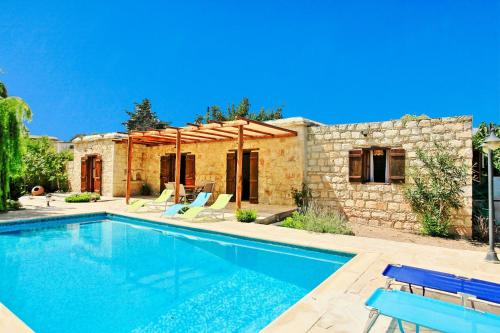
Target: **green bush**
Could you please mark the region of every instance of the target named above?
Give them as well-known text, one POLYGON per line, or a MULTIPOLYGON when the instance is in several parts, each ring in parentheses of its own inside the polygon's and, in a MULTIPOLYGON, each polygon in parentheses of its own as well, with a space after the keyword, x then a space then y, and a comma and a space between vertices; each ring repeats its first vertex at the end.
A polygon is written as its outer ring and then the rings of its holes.
POLYGON ((455 157, 447 151, 445 147, 435 143, 435 150, 425 150, 417 149, 417 156, 420 163, 419 167, 413 167, 410 171, 410 177, 411 181, 405 188, 404 194, 412 209, 419 217, 422 223, 422 230, 424 234, 435 236, 444 237, 448 236, 451 223, 452 211, 463 207, 463 188, 467 183, 468 172, 467 171, 467 166, 462 163, 455 164, 455 157))
POLYGON ((257 217, 257 213, 255 210, 251 209, 241 209, 236 212, 236 217, 239 222, 253 222, 255 221, 257 217))
POLYGON ((84 192, 85 193, 73 194, 65 198, 65 202, 72 203, 78 203, 94 201, 100 200, 100 195, 96 193, 84 192))
POLYGON ((312 192, 310 188, 309 188, 307 184, 303 183, 301 189, 292 188, 291 194, 294 199, 294 201, 297 206, 299 210, 299 212, 304 213, 308 210, 312 196, 312 192))
POLYGON ((288 217, 283 221, 282 226, 290 228, 299 229, 322 233, 327 233, 349 235, 354 235, 345 217, 336 212, 332 212, 316 209, 311 209, 304 213, 295 212, 289 217, 288 217))
POLYGON ((23 156, 23 161, 25 168, 23 175, 23 180, 25 187, 29 190, 37 185, 43 186, 46 192, 67 191, 69 187, 67 163, 73 160, 73 154, 68 150, 58 152, 47 136, 35 139, 28 139, 26 142, 26 150, 23 156))
POLYGON ((7 210, 20 210, 22 207, 21 203, 19 201, 15 200, 8 199, 7 202, 7 210))
POLYGON ((143 183, 140 189, 140 194, 144 196, 148 196, 151 195, 152 191, 150 186, 146 183, 143 183))

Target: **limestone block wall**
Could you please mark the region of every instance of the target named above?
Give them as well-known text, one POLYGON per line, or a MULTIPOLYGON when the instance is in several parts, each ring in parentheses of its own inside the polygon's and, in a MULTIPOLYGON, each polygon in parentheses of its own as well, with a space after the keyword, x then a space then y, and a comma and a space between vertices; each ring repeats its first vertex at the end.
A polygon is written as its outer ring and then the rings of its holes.
POLYGON ((387 226, 399 229, 416 230, 421 227, 405 200, 403 194, 404 184, 349 183, 349 150, 363 147, 380 146, 391 148, 400 147, 406 149, 406 182, 408 182, 408 168, 418 165, 415 152, 417 148, 430 149, 434 148, 433 141, 441 143, 456 157, 458 162, 466 165, 468 169, 468 182, 464 189, 465 207, 456 213, 454 219, 455 230, 461 235, 471 235, 472 205, 472 117, 464 116, 403 122, 399 120, 380 122, 312 127, 308 128, 306 181, 313 191, 313 195, 319 204, 343 212, 351 221, 376 226, 387 226), (360 132, 367 131, 366 137, 360 132))
POLYGON ((97 139, 89 141, 74 143, 74 162, 68 165, 69 171, 69 178, 72 192, 80 192, 81 186, 81 157, 90 154, 100 154, 102 157, 102 195, 107 196, 112 196, 113 194, 114 154, 115 144, 111 139, 97 139))
MULTIPOLYGON (((305 161, 305 137, 307 128, 303 125, 285 127, 298 131, 297 137, 256 140, 245 140, 243 149, 258 149, 259 155, 259 203, 267 204, 286 205, 294 204, 291 195, 291 187, 300 187, 304 179, 305 161)), ((195 155, 196 183, 207 179, 216 183, 215 193, 226 193, 226 153, 237 148, 237 143, 233 141, 228 142, 188 144, 182 145, 182 153, 190 153, 195 155)), ((132 174, 132 195, 137 194, 142 183, 147 183, 155 192, 159 192, 160 186, 160 156, 170 153, 175 153, 175 145, 148 146, 142 145, 134 145, 133 151, 132 174)), ((125 196, 126 176, 127 146, 123 144, 116 144, 115 153, 115 163, 113 184, 115 196, 125 196)))

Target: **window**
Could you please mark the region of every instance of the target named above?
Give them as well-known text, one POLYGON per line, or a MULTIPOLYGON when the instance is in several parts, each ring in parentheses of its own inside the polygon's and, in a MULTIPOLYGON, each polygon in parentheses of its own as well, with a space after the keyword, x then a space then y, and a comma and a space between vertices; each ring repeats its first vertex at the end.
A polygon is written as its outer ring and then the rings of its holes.
POLYGON ((364 183, 368 182, 381 183, 403 183, 405 178, 405 150, 400 148, 371 147, 371 148, 354 149, 349 152, 349 182, 360 182, 364 183))

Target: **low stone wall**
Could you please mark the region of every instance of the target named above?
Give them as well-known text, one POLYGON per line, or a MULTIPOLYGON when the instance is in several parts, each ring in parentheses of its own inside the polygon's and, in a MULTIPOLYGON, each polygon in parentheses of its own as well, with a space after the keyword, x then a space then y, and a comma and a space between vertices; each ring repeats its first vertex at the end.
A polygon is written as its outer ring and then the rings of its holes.
POLYGON ((376 226, 384 226, 415 231, 421 227, 403 195, 404 184, 349 183, 349 150, 362 147, 377 146, 392 148, 402 148, 406 150, 406 179, 408 183, 408 168, 418 165, 416 148, 430 149, 434 147, 433 142, 442 143, 462 163, 468 167, 468 181, 464 191, 465 207, 454 215, 454 227, 459 234, 467 236, 471 235, 472 205, 472 117, 464 116, 404 122, 400 120, 342 125, 310 127, 308 131, 306 181, 313 191, 313 196, 320 205, 336 209, 345 214, 351 221, 376 226), (361 132, 366 131, 366 138, 361 132))

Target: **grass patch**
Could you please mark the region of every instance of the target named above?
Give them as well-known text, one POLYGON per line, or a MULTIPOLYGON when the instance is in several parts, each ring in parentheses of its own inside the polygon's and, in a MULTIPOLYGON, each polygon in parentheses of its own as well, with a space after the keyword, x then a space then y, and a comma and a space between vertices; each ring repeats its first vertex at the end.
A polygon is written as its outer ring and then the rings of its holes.
POLYGON ((100 200, 100 195, 96 193, 85 192, 83 193, 75 194, 69 195, 69 196, 65 198, 65 202, 72 203, 80 203, 94 201, 100 200))
POLYGON ((327 233, 349 235, 354 235, 354 234, 345 217, 338 213, 318 210, 308 210, 304 213, 294 212, 292 216, 288 217, 283 221, 282 226, 285 227, 305 230, 322 233, 327 233))
POLYGON ((239 222, 253 222, 255 221, 257 217, 257 213, 255 210, 251 209, 241 209, 236 212, 236 217, 239 222))

